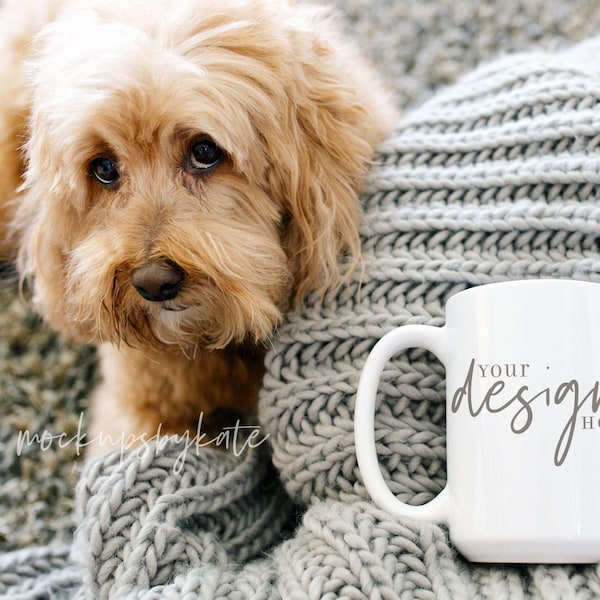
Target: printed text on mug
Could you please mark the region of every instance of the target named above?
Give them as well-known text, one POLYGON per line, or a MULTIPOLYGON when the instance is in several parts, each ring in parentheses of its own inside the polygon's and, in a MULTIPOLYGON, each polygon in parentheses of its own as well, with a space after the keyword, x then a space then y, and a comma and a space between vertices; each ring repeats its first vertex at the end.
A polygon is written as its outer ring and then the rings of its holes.
POLYGON ((555 448, 554 457, 554 465, 562 466, 570 450, 581 411, 585 408, 587 413, 591 412, 595 414, 600 408, 600 383, 596 380, 589 389, 583 388, 576 379, 566 380, 551 388, 547 387, 540 390, 535 389, 531 390, 529 385, 524 384, 508 389, 508 380, 527 377, 530 365, 526 363, 496 364, 479 364, 472 358, 463 384, 452 395, 451 411, 456 414, 465 405, 471 416, 476 417, 485 412, 492 414, 513 411, 510 427, 515 434, 525 433, 534 423, 535 409, 546 409, 566 403, 570 408, 569 416, 562 429, 555 448), (473 384, 475 377, 479 377, 483 382, 481 397, 474 397, 473 384))

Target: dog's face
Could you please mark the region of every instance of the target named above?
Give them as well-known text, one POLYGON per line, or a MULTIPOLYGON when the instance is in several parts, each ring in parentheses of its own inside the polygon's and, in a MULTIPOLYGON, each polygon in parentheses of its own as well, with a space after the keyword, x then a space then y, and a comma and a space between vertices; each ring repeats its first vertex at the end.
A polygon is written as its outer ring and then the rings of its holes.
POLYGON ((106 0, 94 8, 61 18, 42 35, 32 77, 33 98, 27 154, 28 165, 18 222, 22 235, 21 270, 33 283, 35 303, 51 323, 88 341, 111 341, 146 347, 219 348, 251 338, 259 341, 269 337, 291 300, 338 282, 340 252, 357 252, 357 189, 372 148, 373 124, 360 90, 355 90, 339 67, 344 63, 330 29, 312 10, 250 0, 217 2, 162 0, 123 3, 106 0))

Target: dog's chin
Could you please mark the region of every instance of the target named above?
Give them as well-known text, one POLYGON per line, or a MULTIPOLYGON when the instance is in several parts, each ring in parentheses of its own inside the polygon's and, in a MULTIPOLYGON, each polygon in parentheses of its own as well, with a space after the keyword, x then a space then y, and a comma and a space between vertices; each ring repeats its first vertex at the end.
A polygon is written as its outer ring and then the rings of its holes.
POLYGON ((204 285, 201 294, 186 294, 180 299, 164 302, 149 302, 137 297, 135 291, 128 289, 125 294, 107 294, 103 300, 92 301, 90 297, 83 300, 71 302, 67 314, 71 315, 66 324, 77 337, 96 343, 108 342, 119 346, 124 345, 148 352, 178 352, 192 358, 200 348, 211 350, 220 350, 232 344, 252 343, 257 344, 265 343, 272 335, 281 319, 281 310, 272 299, 231 294, 225 295, 216 287, 204 285), (99 307, 94 317, 91 308, 94 304, 99 307))
POLYGON ((139 306, 126 308, 117 305, 113 309, 113 317, 117 322, 112 329, 114 334, 118 334, 116 342, 148 349, 174 350, 193 355, 199 347, 217 351, 232 344, 253 343, 265 343, 273 334, 281 319, 281 310, 270 298, 244 297, 243 293, 231 293, 224 295, 222 291, 214 286, 204 285, 202 294, 162 303, 136 302, 139 306))

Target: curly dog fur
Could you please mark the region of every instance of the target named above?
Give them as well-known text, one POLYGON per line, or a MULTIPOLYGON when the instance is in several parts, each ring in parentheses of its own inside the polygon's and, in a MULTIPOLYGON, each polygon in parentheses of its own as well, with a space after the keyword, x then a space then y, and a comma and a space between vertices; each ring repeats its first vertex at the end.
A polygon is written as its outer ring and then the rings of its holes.
POLYGON ((0 251, 4 260, 15 260, 37 311, 55 328, 100 347, 103 381, 92 397, 92 436, 96 453, 115 445, 122 435, 144 436, 195 429, 200 415, 206 427, 217 429, 234 414, 253 412, 262 381, 264 348, 288 309, 311 292, 321 293, 341 283, 360 259, 357 196, 374 148, 394 124, 395 114, 387 92, 324 9, 281 0, 127 0, 64 1, 4 0, 1 16, 0 51, 5 58, 0 71, 0 251))

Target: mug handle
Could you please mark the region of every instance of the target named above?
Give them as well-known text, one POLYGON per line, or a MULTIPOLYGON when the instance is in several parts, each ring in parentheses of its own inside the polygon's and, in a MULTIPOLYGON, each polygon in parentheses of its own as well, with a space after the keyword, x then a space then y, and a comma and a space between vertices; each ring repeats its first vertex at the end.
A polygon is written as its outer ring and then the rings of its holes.
POLYGON ((449 510, 449 494, 447 485, 433 500, 423 505, 417 506, 409 505, 401 501, 390 491, 381 474, 375 447, 374 412, 378 385, 385 365, 395 353, 412 348, 419 347, 433 352, 445 366, 448 355, 448 333, 446 328, 423 325, 406 325, 390 331, 380 339, 369 354, 362 371, 357 392, 354 420, 355 445, 359 469, 367 490, 377 505, 393 515, 441 524, 448 524, 449 510))

